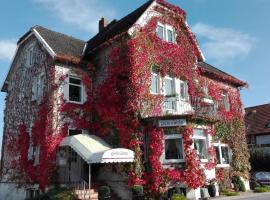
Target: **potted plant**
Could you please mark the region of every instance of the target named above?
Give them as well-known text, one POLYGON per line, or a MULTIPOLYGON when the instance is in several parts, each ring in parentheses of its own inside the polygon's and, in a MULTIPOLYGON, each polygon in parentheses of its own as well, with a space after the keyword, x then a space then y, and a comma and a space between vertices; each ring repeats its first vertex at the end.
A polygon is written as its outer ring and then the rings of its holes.
POLYGON ((111 192, 109 187, 107 186, 101 186, 98 191, 98 199, 101 200, 109 200, 111 197, 111 192))
POLYGON ((141 185, 134 185, 132 189, 132 199, 135 200, 142 200, 144 199, 144 195, 143 186, 141 185))
POLYGON ((207 186, 208 192, 210 197, 215 197, 216 195, 216 185, 215 187, 216 180, 215 179, 212 179, 208 180, 208 184, 207 186))

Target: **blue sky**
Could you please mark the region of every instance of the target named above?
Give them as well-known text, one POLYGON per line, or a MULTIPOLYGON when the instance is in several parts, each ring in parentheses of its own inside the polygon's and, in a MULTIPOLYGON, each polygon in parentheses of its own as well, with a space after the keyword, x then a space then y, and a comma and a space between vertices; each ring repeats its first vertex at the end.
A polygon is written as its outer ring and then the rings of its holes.
MULTIPOLYGON (((184 9, 187 13, 187 20, 198 39, 207 62, 239 78, 248 82, 249 88, 242 90, 242 99, 245 106, 250 106, 267 103, 270 103, 270 95, 268 94, 270 83, 270 68, 268 59, 270 55, 270 28, 269 24, 270 12, 270 0, 178 0, 170 0, 170 2, 184 9)), ((99 18, 104 16, 110 19, 119 19, 133 10, 145 2, 144 0, 119 0, 115 1, 109 0, 27 0, 21 1, 17 0, 1 1, 0 12, 0 83, 2 84, 9 67, 16 45, 16 41, 32 26, 37 24, 76 37, 80 39, 87 40, 97 32, 98 22, 99 18)), ((5 93, 0 93, 0 135, 2 135, 3 125, 3 114, 5 93)))

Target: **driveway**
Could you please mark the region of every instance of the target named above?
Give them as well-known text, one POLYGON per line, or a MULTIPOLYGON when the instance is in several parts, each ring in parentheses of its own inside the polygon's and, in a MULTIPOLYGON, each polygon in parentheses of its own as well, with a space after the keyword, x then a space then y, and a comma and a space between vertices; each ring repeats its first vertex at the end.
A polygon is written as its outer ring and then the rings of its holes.
POLYGON ((245 192, 244 193, 240 193, 240 195, 239 196, 227 197, 221 197, 211 198, 211 200, 236 200, 240 199, 245 200, 270 200, 270 192, 262 193, 245 192))

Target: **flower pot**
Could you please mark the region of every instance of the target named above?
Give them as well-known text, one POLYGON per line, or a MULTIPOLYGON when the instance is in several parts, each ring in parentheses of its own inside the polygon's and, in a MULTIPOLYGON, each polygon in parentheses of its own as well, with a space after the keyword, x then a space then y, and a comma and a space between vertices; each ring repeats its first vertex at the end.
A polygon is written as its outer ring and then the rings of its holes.
POLYGON ((208 192, 210 197, 215 197, 216 195, 216 189, 215 185, 212 184, 208 186, 208 192))

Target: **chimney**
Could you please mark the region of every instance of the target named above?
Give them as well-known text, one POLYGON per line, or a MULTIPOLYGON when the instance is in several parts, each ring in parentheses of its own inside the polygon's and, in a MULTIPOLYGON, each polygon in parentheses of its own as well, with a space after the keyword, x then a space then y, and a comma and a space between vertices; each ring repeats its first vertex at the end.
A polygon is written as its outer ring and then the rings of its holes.
POLYGON ((105 27, 109 24, 109 22, 106 18, 102 17, 99 21, 99 32, 103 31, 105 27))

